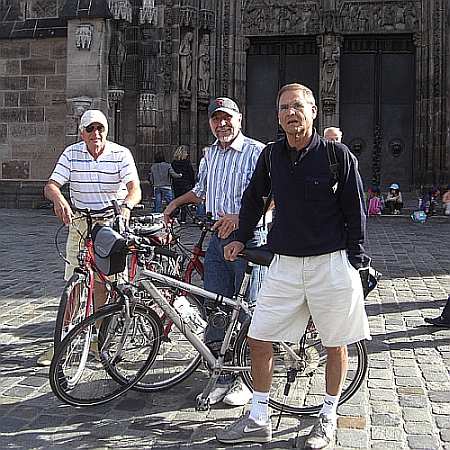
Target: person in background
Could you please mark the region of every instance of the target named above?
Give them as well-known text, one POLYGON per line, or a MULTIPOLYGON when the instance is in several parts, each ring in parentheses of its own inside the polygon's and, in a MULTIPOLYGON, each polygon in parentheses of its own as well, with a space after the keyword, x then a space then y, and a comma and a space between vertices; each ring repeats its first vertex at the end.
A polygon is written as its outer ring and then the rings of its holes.
POLYGON ((153 164, 148 175, 148 179, 154 191, 155 201, 155 212, 160 213, 162 209, 162 203, 163 197, 168 205, 174 198, 174 194, 172 188, 172 178, 182 178, 182 173, 176 173, 170 164, 165 161, 165 157, 163 151, 158 151, 155 156, 155 164, 153 164))
POLYGON ((329 127, 324 130, 324 137, 325 139, 330 141, 341 142, 343 133, 342 132, 339 127, 329 127))
MULTIPOLYGON (((137 169, 131 152, 126 148, 107 140, 108 128, 108 123, 104 114, 98 110, 88 110, 82 116, 80 121, 79 130, 82 141, 67 147, 60 157, 44 189, 44 194, 53 204, 55 215, 70 229, 66 245, 66 257, 67 261, 64 278, 67 282, 72 275, 74 268, 78 266, 77 256, 80 249, 80 245, 84 245, 77 230, 83 233, 87 230, 85 220, 77 220, 76 228, 71 224, 75 218, 81 217, 80 213, 74 213, 70 204, 61 193, 61 186, 69 184, 70 203, 76 208, 98 210, 111 206, 111 200, 117 200, 120 206, 120 214, 128 221, 133 207, 140 202, 142 194, 137 169)), ((95 309, 106 303, 108 295, 104 285, 101 281, 96 279, 95 284, 95 309)), ((45 366, 50 365, 53 352, 53 346, 38 358, 37 364, 45 366)), ((93 223, 108 223, 113 213, 112 211, 97 216, 93 223)))
POLYGON ((385 207, 385 202, 384 197, 381 192, 378 186, 375 185, 368 189, 369 198, 368 199, 368 215, 378 214, 382 214, 385 207), (376 201, 372 201, 375 197, 376 201))
POLYGON ((448 216, 449 214, 450 216, 450 185, 448 185, 442 197, 442 206, 444 209, 444 214, 448 216))
POLYGON ((327 141, 312 127, 318 111, 311 89, 297 83, 282 86, 277 97, 278 120, 286 135, 273 144, 268 168, 264 157, 260 158, 251 181, 244 194, 239 217, 239 226, 234 240, 224 247, 224 255, 227 260, 234 261, 245 246, 264 210, 264 200, 272 190, 275 207, 274 221, 268 236, 268 247, 275 255, 260 289, 248 336, 250 349, 254 391, 251 410, 231 425, 216 433, 216 439, 227 444, 246 442, 268 443, 273 436, 268 410, 269 395, 274 367, 273 342, 299 342, 311 315, 327 352, 324 402, 317 421, 305 441, 305 449, 322 449, 332 443, 337 425, 337 408, 348 365, 347 345, 370 337, 369 325, 364 305, 364 293, 359 269, 366 267, 368 259, 364 252, 366 220, 363 183, 358 170, 358 161, 344 144, 336 143, 334 148, 338 165, 337 174, 331 170, 327 141))
POLYGON ((401 214, 401 210, 404 206, 401 192, 397 183, 392 183, 389 188, 389 192, 386 198, 386 204, 389 209, 391 215, 401 214))
POLYGON ((438 199, 439 194, 441 193, 439 191, 436 187, 432 186, 434 187, 430 187, 428 192, 424 200, 423 204, 423 208, 424 212, 428 215, 437 215, 438 199))
MULTIPOLYGON (((262 143, 244 136, 241 130, 242 115, 237 104, 231 98, 219 97, 210 103, 208 108, 209 126, 216 140, 207 151, 199 166, 198 182, 191 191, 175 199, 167 207, 164 212, 166 223, 171 221, 170 214, 178 207, 184 204, 205 201, 206 212, 212 212, 212 218, 216 220, 204 260, 204 288, 223 296, 232 297, 236 294, 242 282, 247 264, 245 260, 228 261, 224 259, 223 247, 235 239, 235 233, 239 226, 238 220, 242 196, 249 183, 264 145, 262 143)), ((209 396, 210 405, 221 401, 232 406, 244 405, 251 399, 251 393, 240 378, 223 374, 218 380, 214 389, 209 396)), ((208 325, 205 332, 205 342, 216 355, 220 348, 225 334, 224 330, 217 330, 208 325)), ((205 299, 205 315, 214 309, 212 301, 205 299)), ((230 308, 224 306, 225 311, 230 313, 230 308)), ((257 240, 250 244, 258 245, 257 240)), ((253 242, 253 233, 249 240, 253 242)))
MULTIPOLYGON (((189 147, 185 145, 180 145, 174 153, 174 159, 171 164, 174 171, 183 176, 180 178, 173 178, 173 187, 175 198, 180 196, 190 191, 195 184, 195 177, 192 165, 188 158, 189 158, 189 147)), ((186 210, 181 210, 181 224, 186 224, 186 210)))

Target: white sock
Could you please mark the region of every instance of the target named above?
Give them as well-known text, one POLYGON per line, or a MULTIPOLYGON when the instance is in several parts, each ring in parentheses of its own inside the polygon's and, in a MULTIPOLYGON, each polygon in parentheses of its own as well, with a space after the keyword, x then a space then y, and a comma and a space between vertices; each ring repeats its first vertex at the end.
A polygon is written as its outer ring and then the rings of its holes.
POLYGON ((263 425, 268 423, 269 419, 268 412, 268 405, 269 393, 260 392, 254 391, 253 394, 251 411, 249 415, 249 418, 259 425, 263 425))
POLYGON ((319 414, 323 414, 329 417, 336 418, 337 416, 337 408, 340 396, 332 396, 328 394, 325 394, 324 401, 324 403, 321 410, 319 414))

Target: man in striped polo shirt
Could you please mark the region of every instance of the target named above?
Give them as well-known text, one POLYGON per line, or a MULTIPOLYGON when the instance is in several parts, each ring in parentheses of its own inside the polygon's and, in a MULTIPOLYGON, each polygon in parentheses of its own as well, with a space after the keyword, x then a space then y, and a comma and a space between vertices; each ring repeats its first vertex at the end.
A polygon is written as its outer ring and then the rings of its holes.
MULTIPOLYGON (((242 195, 250 181, 258 159, 264 146, 262 143, 244 136, 241 131, 242 116, 235 101, 222 96, 210 103, 208 110, 210 128, 216 140, 203 157, 199 166, 198 181, 192 190, 177 198, 168 205, 164 213, 166 222, 171 221, 170 215, 176 208, 188 203, 198 203, 204 200, 207 213, 211 211, 213 219, 217 220, 213 228, 216 232, 212 236, 206 254, 204 264, 204 289, 232 298, 237 291, 242 281, 247 263, 245 260, 225 261, 223 254, 223 247, 233 240, 237 229, 242 195)), ((240 379, 236 380, 227 375, 219 378, 215 388, 209 396, 210 405, 221 401, 232 406, 246 405, 252 395, 240 379)), ((205 341, 214 351, 219 349, 225 332, 208 326, 205 333, 205 341)))
MULTIPOLYGON (((66 148, 60 157, 44 189, 44 195, 52 202, 56 216, 70 229, 66 247, 66 258, 71 264, 66 264, 65 277, 66 282, 71 277, 74 268, 78 266, 77 255, 80 243, 80 237, 75 227, 71 226, 73 218, 76 217, 68 201, 61 192, 61 187, 68 182, 69 188, 70 202, 75 208, 84 209, 89 208, 94 211, 111 206, 111 200, 117 200, 120 206, 120 213, 128 222, 132 208, 141 200, 141 190, 138 174, 132 154, 128 149, 106 139, 108 131, 108 123, 104 114, 98 110, 87 110, 81 118, 79 128, 82 140, 66 148)), ((95 281, 95 309, 107 301, 107 293, 102 282, 95 281)), ((38 359, 38 365, 50 365, 53 349, 51 349, 38 359)), ((97 216, 97 222, 107 222, 107 216, 112 216, 112 211, 97 216)), ((84 220, 78 220, 77 227, 80 231, 84 231, 86 225, 84 220)))

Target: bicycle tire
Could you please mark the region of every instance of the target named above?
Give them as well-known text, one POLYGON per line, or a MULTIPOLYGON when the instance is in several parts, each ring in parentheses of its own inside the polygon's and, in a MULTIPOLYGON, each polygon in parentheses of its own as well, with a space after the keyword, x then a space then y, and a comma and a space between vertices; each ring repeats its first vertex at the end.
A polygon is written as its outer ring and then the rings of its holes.
MULTIPOLYGON (((275 409, 294 415, 310 415, 319 413, 322 407, 325 390, 325 379, 326 351, 314 326, 308 328, 304 335, 305 343, 304 347, 305 351, 303 370, 298 372, 290 387, 288 396, 284 396, 287 378, 287 368, 293 361, 292 357, 278 344, 274 344, 274 373, 269 396, 269 405, 275 409)), ((367 350, 364 342, 360 341, 347 346, 349 359, 347 374, 340 398, 339 404, 346 402, 355 394, 363 382, 368 366, 367 350)), ((247 321, 241 329, 236 342, 235 355, 237 366, 251 366, 250 352, 247 340, 247 333, 251 321, 247 321)), ((244 383, 253 391, 251 372, 241 372, 244 383)), ((293 347, 298 355, 298 345, 293 347)))
POLYGON ((88 300, 89 291, 87 275, 83 273, 74 273, 66 284, 60 300, 55 326, 54 337, 54 348, 57 349, 66 335, 78 324, 86 317, 86 311, 88 300))
MULTIPOLYGON (((72 329, 62 342, 52 361, 49 374, 51 387, 56 396, 66 403, 76 406, 100 405, 116 398, 128 391, 143 376, 158 354, 162 335, 162 324, 155 312, 140 304, 130 304, 130 314, 132 322, 137 320, 144 321, 146 325, 146 341, 144 346, 141 339, 134 340, 132 334, 124 333, 125 306, 121 304, 112 304, 102 308, 72 329), (89 351, 86 358, 86 340, 91 344, 91 335, 96 326, 101 321, 101 325, 98 334, 98 356, 89 351), (120 352, 116 353, 123 339, 123 347, 120 352)), ((133 324, 127 331, 133 330, 133 324)))
MULTIPOLYGON (((201 362, 201 356, 195 348, 175 325, 167 318, 162 310, 151 297, 148 297, 146 292, 142 292, 142 295, 139 300, 154 310, 164 323, 164 336, 161 342, 158 354, 144 376, 133 386, 133 390, 144 392, 156 392, 168 389, 177 385, 189 377, 199 366, 201 362)), ((158 283, 154 283, 171 304, 178 293, 177 290, 171 287, 164 287, 158 283)), ((195 309, 196 308, 199 314, 203 315, 203 309, 201 301, 196 296, 189 294, 184 295, 195 309)), ((197 336, 203 341, 202 333, 197 336)))

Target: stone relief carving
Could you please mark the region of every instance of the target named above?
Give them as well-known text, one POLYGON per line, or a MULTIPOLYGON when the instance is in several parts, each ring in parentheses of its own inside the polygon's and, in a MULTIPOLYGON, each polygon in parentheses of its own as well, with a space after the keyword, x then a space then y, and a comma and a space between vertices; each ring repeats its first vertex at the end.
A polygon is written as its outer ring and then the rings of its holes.
POLYGON ((86 111, 90 109, 92 102, 92 98, 83 96, 79 97, 75 97, 70 99, 73 104, 73 114, 75 121, 73 134, 78 136, 79 132, 78 128, 80 121, 81 117, 84 113, 86 111))
POLYGON ((198 67, 199 89, 199 94, 209 94, 210 72, 210 63, 209 48, 210 38, 209 34, 203 34, 199 47, 198 54, 198 67))
POLYGON ((370 3, 362 2, 345 2, 341 10, 341 31, 362 32, 399 31, 419 31, 419 23, 417 9, 414 2, 398 1, 396 2, 370 3))
POLYGON ((128 22, 132 22, 132 7, 131 3, 127 0, 110 0, 108 5, 111 12, 115 20, 123 20, 128 22))
POLYGON ((382 141, 380 126, 376 125, 374 129, 374 133, 373 156, 373 184, 379 186, 380 182, 381 174, 381 156, 382 152, 381 139, 382 141))
POLYGON ((150 30, 144 27, 141 32, 142 36, 139 45, 140 78, 139 76, 140 84, 140 89, 145 91, 150 90, 156 90, 156 61, 158 50, 157 42, 152 42, 150 30))
POLYGON ((396 157, 400 156, 400 154, 404 151, 405 147, 405 143, 400 139, 394 139, 389 142, 388 147, 392 154, 396 157))
POLYGON ((354 155, 356 156, 360 156, 361 154, 365 149, 366 145, 364 140, 360 138, 355 138, 351 140, 349 144, 349 148, 354 155))
POLYGON ((154 94, 143 93, 139 95, 139 99, 138 110, 141 111, 145 111, 156 110, 156 95, 154 94))
POLYGON ((187 31, 182 40, 179 51, 180 67, 180 88, 182 92, 188 92, 192 76, 192 44, 193 36, 192 32, 187 31))
POLYGON ((163 78, 164 82, 164 93, 171 93, 171 83, 173 67, 172 66, 172 27, 173 23, 172 6, 172 0, 166 0, 165 5, 166 6, 165 11, 164 21, 165 25, 164 32, 164 51, 165 55, 163 65, 164 63, 164 74, 163 78))
POLYGON ((243 24, 244 34, 264 34, 268 33, 289 34, 302 34, 318 32, 320 23, 319 20, 318 5, 314 2, 307 2, 300 4, 295 0, 288 0, 284 1, 276 0, 262 0, 258 1, 247 1, 243 9, 243 24))
POLYGON ((195 8, 193 6, 189 5, 182 5, 180 8, 180 15, 179 22, 180 26, 185 27, 189 27, 193 28, 197 27, 197 12, 195 8))
POLYGON ((198 24, 198 25, 200 29, 209 30, 213 30, 215 26, 215 15, 213 11, 203 9, 199 11, 198 24))
POLYGON ((75 40, 76 46, 79 50, 81 49, 85 49, 90 50, 90 48, 92 40, 92 25, 88 24, 85 24, 77 26, 75 40))
POLYGON ((419 20, 420 2, 408 1, 394 1, 373 3, 348 1, 344 1, 339 11, 322 10, 320 1, 311 1, 301 2, 294 0, 246 0, 243 6, 243 24, 244 34, 250 35, 267 34, 304 34, 315 33, 332 30, 339 31, 360 32, 408 31, 414 32, 419 30, 419 20))
POLYGON ((143 5, 139 11, 139 24, 142 25, 144 24, 155 25, 157 24, 157 9, 154 4, 154 0, 143 0, 143 5))

